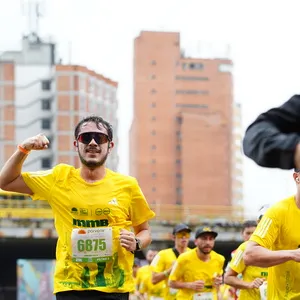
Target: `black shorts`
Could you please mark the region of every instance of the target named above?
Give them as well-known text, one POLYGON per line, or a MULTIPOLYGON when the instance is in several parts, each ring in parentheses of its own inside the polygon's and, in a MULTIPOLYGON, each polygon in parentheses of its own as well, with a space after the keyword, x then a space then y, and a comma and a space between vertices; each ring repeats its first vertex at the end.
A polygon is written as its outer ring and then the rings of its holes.
POLYGON ((56 299, 59 300, 83 300, 81 299, 88 300, 128 300, 129 298, 129 293, 107 293, 93 290, 89 291, 72 291, 60 292, 56 293, 56 299))

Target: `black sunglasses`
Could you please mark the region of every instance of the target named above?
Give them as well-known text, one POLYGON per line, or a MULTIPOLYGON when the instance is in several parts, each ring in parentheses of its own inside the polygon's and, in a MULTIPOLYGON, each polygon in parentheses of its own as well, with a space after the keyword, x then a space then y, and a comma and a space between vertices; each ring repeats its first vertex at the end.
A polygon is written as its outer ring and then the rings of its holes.
POLYGON ((106 134, 98 132, 85 132, 87 133, 83 133, 78 136, 77 140, 82 143, 88 145, 94 138, 94 140, 98 145, 100 144, 104 144, 110 141, 108 136, 106 134))

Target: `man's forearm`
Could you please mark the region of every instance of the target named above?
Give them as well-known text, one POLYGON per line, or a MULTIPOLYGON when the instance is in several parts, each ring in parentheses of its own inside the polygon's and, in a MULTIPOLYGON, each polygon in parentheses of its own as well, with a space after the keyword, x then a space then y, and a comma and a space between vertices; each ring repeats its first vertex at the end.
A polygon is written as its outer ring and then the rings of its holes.
POLYGON ((28 155, 18 150, 9 158, 9 159, 4 165, 1 170, 0 173, 0 188, 4 189, 8 185, 21 175, 21 172, 23 164, 28 155))
POLYGON ((172 288, 177 289, 189 289, 190 284, 189 282, 175 281, 170 280, 169 282, 169 286, 172 288))
POLYGON ((140 239, 141 243, 141 248, 147 248, 150 244, 152 240, 151 235, 151 233, 150 229, 145 229, 141 231, 136 234, 136 238, 140 239))
POLYGON ((250 283, 242 280, 242 279, 237 278, 237 277, 232 275, 228 276, 225 275, 224 280, 225 284, 226 284, 238 289, 248 289, 250 285, 250 283))
POLYGON ((286 250, 272 251, 264 248, 260 246, 252 246, 247 249, 246 250, 244 254, 244 261, 246 265, 256 266, 266 268, 278 265, 284 263, 288 261, 293 260, 293 250, 286 250))

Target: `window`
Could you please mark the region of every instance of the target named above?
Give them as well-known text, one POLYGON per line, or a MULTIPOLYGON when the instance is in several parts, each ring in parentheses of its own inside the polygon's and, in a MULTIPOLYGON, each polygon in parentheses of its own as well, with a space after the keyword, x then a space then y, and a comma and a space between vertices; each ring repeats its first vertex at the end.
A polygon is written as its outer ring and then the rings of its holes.
POLYGON ((151 162, 153 164, 157 163, 156 162, 156 159, 152 159, 151 162))
POLYGON ((151 106, 154 108, 155 106, 156 108, 156 103, 154 101, 151 106))
POLYGON ((194 70, 202 70, 204 67, 205 66, 201 63, 190 63, 189 65, 189 69, 194 70))
POLYGON ((180 151, 181 149, 181 145, 177 145, 176 148, 176 150, 180 151))
POLYGON ((51 168, 51 164, 52 164, 51 158, 42 158, 41 165, 41 166, 43 169, 47 169, 51 168))
POLYGON ((50 119, 42 119, 42 129, 51 129, 51 123, 50 119))
POLYGON ((179 187, 176 188, 177 195, 182 195, 182 189, 179 187))
POLYGON ((208 108, 208 105, 204 104, 190 104, 176 103, 176 107, 179 108, 208 108))
POLYGON ((156 172, 152 173, 152 178, 156 178, 156 173, 154 173, 156 172))
POLYGON ((158 92, 154 89, 152 89, 151 92, 151 94, 156 94, 158 92))
POLYGON ((183 121, 181 116, 177 116, 176 119, 176 121, 178 124, 182 124, 183 122, 183 121))
POLYGON ((150 77, 150 79, 154 80, 155 78, 156 80, 156 75, 154 74, 153 73, 150 77))
POLYGON ((51 99, 42 99, 42 110, 51 110, 51 99))
POLYGON ((152 65, 156 65, 156 61, 154 60, 152 60, 151 63, 152 65))
POLYGON ((154 137, 156 135, 156 131, 154 130, 153 129, 151 133, 154 137))
POLYGON ((208 81, 209 79, 208 77, 204 77, 190 76, 178 76, 180 75, 176 76, 176 80, 194 81, 208 81))
POLYGON ((179 165, 181 164, 181 160, 180 159, 176 159, 176 164, 179 165))
POLYGON ((44 80, 41 82, 42 86, 42 90, 47 91, 51 90, 51 81, 49 80, 44 80))
POLYGON ((206 90, 176 90, 176 94, 182 94, 197 95, 207 95, 208 93, 208 91, 206 90))
POLYGON ((155 121, 156 119, 156 117, 154 116, 152 116, 152 121, 155 121))
POLYGON ((177 173, 176 176, 177 179, 181 179, 182 175, 179 173, 177 173))
POLYGON ((156 149, 156 145, 152 145, 151 147, 153 151, 154 150, 156 149))
POLYGON ((219 67, 219 71, 222 72, 226 72, 231 73, 233 68, 231 64, 220 64, 219 67))
POLYGON ((152 187, 152 192, 156 192, 156 187, 152 187))

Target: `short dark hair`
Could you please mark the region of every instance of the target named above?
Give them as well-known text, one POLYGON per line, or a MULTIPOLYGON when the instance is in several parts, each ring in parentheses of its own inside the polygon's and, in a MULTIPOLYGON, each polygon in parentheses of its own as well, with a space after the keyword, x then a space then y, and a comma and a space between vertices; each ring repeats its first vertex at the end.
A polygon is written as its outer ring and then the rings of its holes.
POLYGON ((242 227, 242 232, 247 228, 253 227, 257 227, 257 221, 253 220, 247 220, 243 222, 242 227))
POLYGON ((76 126, 74 133, 75 139, 79 138, 78 137, 78 135, 82 125, 85 123, 89 123, 90 122, 95 123, 98 129, 102 129, 99 126, 100 123, 107 131, 108 137, 111 142, 113 139, 113 131, 112 126, 109 122, 105 120, 101 117, 93 115, 90 116, 88 116, 81 120, 76 126))

